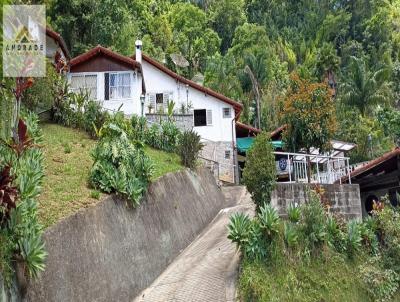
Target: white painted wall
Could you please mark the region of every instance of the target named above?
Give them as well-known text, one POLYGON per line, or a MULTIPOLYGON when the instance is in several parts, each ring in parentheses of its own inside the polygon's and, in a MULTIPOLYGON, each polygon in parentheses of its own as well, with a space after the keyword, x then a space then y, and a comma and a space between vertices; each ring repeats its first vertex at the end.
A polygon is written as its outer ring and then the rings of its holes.
MULTIPOLYGON (((212 111, 212 125, 198 127, 194 127, 194 129, 204 140, 219 141, 230 141, 235 140, 235 126, 232 130, 232 121, 234 118, 235 114, 233 106, 189 86, 188 89, 184 83, 177 82, 177 80, 163 72, 147 62, 143 60, 142 65, 146 86, 147 93, 161 93, 172 92, 173 94, 172 98, 176 104, 174 109, 178 112, 182 103, 186 104, 188 100, 192 105, 194 109, 204 109, 212 111), (231 108, 231 118, 223 118, 223 108, 231 108)), ((146 99, 145 112, 146 114, 148 111, 149 99, 146 99)))
MULTIPOLYGON (((104 89, 105 81, 105 72, 91 72, 73 73, 69 73, 68 77, 69 83, 72 75, 80 75, 97 74, 97 101, 101 102, 104 108, 111 111, 117 111, 120 106, 122 105, 121 109, 119 109, 128 115, 133 114, 141 115, 141 109, 140 96, 142 92, 142 75, 135 71, 130 71, 131 87, 131 95, 129 98, 112 100, 104 100, 105 96, 104 94, 105 88, 104 89)), ((126 71, 106 71, 109 73, 126 73, 126 71)))

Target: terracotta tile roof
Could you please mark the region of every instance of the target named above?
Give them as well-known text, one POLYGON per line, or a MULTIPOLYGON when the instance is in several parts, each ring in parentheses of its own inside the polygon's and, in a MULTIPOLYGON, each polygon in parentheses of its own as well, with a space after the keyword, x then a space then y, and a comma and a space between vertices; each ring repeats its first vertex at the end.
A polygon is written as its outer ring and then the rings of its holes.
POLYGON ((256 133, 256 134, 261 133, 261 129, 256 128, 237 121, 236 124, 237 127, 250 131, 256 133))
POLYGON ((279 127, 273 131, 272 131, 270 135, 271 135, 271 139, 272 138, 282 133, 287 127, 287 125, 283 125, 279 127))
POLYGON ((73 58, 70 62, 71 67, 75 66, 87 61, 96 56, 102 54, 109 57, 113 59, 121 62, 134 68, 141 70, 141 64, 131 58, 119 54, 111 50, 100 45, 97 45, 97 46, 93 48, 85 53, 73 58))
POLYGON ((62 50, 65 56, 68 61, 71 59, 70 52, 69 54, 68 48, 64 40, 60 34, 54 31, 48 27, 46 27, 46 35, 50 37, 55 40, 62 50))
MULTIPOLYGON (((85 53, 73 58, 70 62, 70 67, 76 66, 91 59, 92 58, 99 55, 104 55, 125 64, 129 66, 133 69, 138 69, 141 74, 143 75, 142 67, 140 63, 131 58, 117 53, 111 50, 100 45, 98 45, 85 53)), ((144 78, 142 75, 142 94, 146 93, 146 88, 144 78)))
MULTIPOLYGON (((202 86, 177 74, 165 66, 161 63, 151 58, 146 55, 142 54, 142 59, 173 78, 182 83, 186 84, 195 89, 212 96, 224 102, 233 106, 235 111, 236 118, 238 118, 243 108, 243 105, 227 97, 208 88, 202 86)), ((135 55, 131 57, 135 60, 135 55)))
MULTIPOLYGON (((373 168, 386 161, 391 159, 396 156, 400 156, 400 148, 398 147, 393 150, 389 152, 386 153, 380 157, 379 157, 356 169, 350 173, 350 177, 352 178, 357 176, 373 168)), ((342 182, 346 182, 346 179, 343 179, 342 182)), ((348 182, 348 176, 346 176, 347 180, 348 182)))

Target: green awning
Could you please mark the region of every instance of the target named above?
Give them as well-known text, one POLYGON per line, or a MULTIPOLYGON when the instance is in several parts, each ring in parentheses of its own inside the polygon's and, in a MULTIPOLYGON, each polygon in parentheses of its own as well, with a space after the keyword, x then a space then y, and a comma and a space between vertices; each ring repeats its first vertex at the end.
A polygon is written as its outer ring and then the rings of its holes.
MULTIPOLYGON (((253 137, 245 137, 243 138, 237 138, 237 146, 239 151, 244 153, 247 152, 248 149, 250 149, 253 143, 255 138, 253 137)), ((284 144, 282 141, 272 141, 272 146, 273 144, 274 149, 281 148, 283 148, 284 144)))

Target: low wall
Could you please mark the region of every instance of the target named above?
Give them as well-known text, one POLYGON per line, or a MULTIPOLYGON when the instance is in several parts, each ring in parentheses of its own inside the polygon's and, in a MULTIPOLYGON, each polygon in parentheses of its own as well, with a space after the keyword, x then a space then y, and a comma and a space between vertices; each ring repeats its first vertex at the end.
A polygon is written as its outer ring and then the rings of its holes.
POLYGON ((150 185, 148 193, 140 206, 135 209, 128 209, 124 202, 115 196, 109 197, 93 207, 79 212, 47 230, 44 235, 48 256, 46 269, 39 280, 29 286, 26 300, 38 302, 65 301, 130 301, 153 281, 172 261, 211 221, 222 208, 229 206, 208 169, 200 169, 196 173, 186 170, 176 173, 166 175, 150 185))
MULTIPOLYGON (((178 128, 179 129, 183 131, 188 130, 192 130, 193 126, 193 114, 187 113, 189 114, 173 114, 172 118, 178 128)), ((154 123, 160 123, 160 121, 168 121, 170 117, 166 114, 152 113, 146 113, 146 118, 149 122, 154 123)))
MULTIPOLYGON (((325 190, 325 197, 331 202, 331 210, 344 216, 345 219, 362 219, 362 213, 359 185, 337 184, 327 184, 325 185, 319 185, 325 190)), ((286 214, 286 210, 290 203, 296 202, 302 204, 308 199, 307 190, 314 187, 314 185, 299 183, 277 183, 275 189, 272 193, 271 199, 271 203, 278 211, 280 215, 285 216, 286 214)))

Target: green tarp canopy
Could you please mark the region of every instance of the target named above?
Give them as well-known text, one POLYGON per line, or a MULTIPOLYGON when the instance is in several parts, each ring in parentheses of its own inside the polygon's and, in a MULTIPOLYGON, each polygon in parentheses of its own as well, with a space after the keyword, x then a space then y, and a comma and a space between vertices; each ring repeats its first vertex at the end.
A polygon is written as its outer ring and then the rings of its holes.
MULTIPOLYGON (((250 149, 254 141, 254 137, 246 137, 242 138, 237 138, 237 146, 239 151, 244 153, 247 152, 248 149, 250 149)), ((272 146, 273 144, 274 149, 281 148, 282 148, 284 144, 283 143, 282 141, 272 141, 272 146)))

